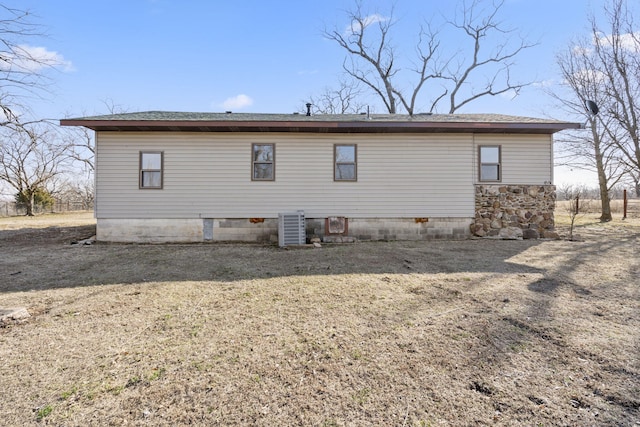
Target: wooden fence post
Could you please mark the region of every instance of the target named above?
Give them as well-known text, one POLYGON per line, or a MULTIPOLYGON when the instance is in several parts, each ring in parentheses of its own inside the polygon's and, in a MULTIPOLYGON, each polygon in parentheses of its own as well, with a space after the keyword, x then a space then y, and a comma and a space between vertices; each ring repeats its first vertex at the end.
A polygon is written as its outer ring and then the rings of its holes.
POLYGON ((627 218, 627 212, 628 204, 627 191, 625 188, 623 191, 623 220, 627 218))

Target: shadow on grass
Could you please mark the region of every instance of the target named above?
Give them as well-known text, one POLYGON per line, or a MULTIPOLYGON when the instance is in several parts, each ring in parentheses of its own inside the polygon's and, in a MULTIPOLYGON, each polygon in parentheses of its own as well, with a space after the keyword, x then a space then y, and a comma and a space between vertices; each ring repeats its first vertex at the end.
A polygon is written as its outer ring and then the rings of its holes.
MULTIPOLYGON (((640 268, 635 252, 640 236, 636 230, 623 236, 619 235, 579 242, 571 242, 565 251, 555 250, 564 260, 543 271, 543 277, 525 284, 527 292, 521 295, 521 302, 516 311, 507 309, 509 299, 501 308, 486 301, 479 301, 477 311, 491 313, 493 322, 479 322, 471 327, 473 336, 482 337, 479 349, 473 359, 476 365, 489 365, 508 370, 520 361, 535 371, 529 374, 541 384, 530 384, 530 389, 521 391, 530 402, 519 409, 524 413, 538 414, 541 407, 551 403, 544 393, 546 385, 539 372, 553 372, 557 377, 574 375, 584 380, 584 385, 564 400, 553 402, 563 406, 567 413, 589 410, 597 417, 599 412, 606 411, 617 421, 601 425, 629 425, 640 416, 640 400, 637 396, 637 386, 640 376, 638 361, 640 337, 635 333, 626 336, 629 348, 620 348, 623 354, 607 357, 607 349, 618 344, 608 331, 616 331, 623 325, 637 323, 637 316, 631 314, 640 300, 639 288, 635 285, 640 268), (619 269, 603 272, 593 271, 621 257, 628 257, 629 261, 619 269), (610 384, 603 390, 599 388, 593 377, 610 384), (588 272, 593 272, 593 277, 587 277, 588 272), (581 362, 575 369, 576 360, 581 362), (564 322, 570 325, 565 329, 564 322)), ((491 371, 480 372, 475 380, 481 382, 501 374, 491 371)))
POLYGON ((541 241, 505 241, 483 240, 404 242, 362 242, 354 244, 326 245, 319 249, 306 248, 282 249, 274 245, 246 244, 173 244, 157 245, 96 243, 92 245, 74 245, 70 243, 94 235, 95 226, 57 227, 0 231, 0 249, 3 255, 0 261, 0 292, 9 292, 128 283, 186 281, 220 281, 225 282, 295 276, 352 274, 390 274, 488 272, 500 273, 539 272, 536 268, 510 263, 508 259, 532 247, 539 245, 541 241))
MULTIPOLYGON (((451 324, 469 327, 464 332, 477 341, 469 340, 465 356, 471 365, 485 368, 476 370, 477 377, 460 379, 469 382, 469 389, 494 400, 496 410, 509 409, 511 389, 500 390, 491 386, 491 380, 512 369, 519 352, 536 349, 517 360, 528 362, 534 359, 549 372, 561 371, 565 364, 576 364, 577 357, 599 365, 602 355, 595 351, 588 353, 581 347, 570 348, 568 332, 564 329, 549 326, 556 315, 556 297, 561 293, 570 293, 587 308, 600 297, 603 290, 595 286, 588 287, 577 281, 579 268, 584 264, 622 250, 629 251, 638 241, 638 233, 619 238, 577 242, 509 241, 481 240, 413 242, 374 242, 340 245, 326 245, 319 249, 281 249, 271 245, 239 244, 142 245, 120 244, 70 245, 71 241, 86 237, 91 230, 85 227, 55 228, 51 229, 0 232, 0 292, 43 290, 128 283, 205 281, 234 283, 238 281, 287 277, 346 275, 345 282, 348 287, 349 275, 370 274, 398 275, 479 273, 536 275, 536 279, 524 278, 519 285, 526 294, 517 311, 501 313, 499 304, 509 304, 509 289, 503 289, 499 300, 481 292, 469 299, 470 321, 465 323, 459 318, 451 324), (546 269, 512 261, 515 257, 544 244, 545 256, 562 256, 564 261, 546 269)), ((598 404, 616 405, 621 416, 621 425, 638 414, 638 402, 631 390, 638 379, 637 368, 611 361, 602 366, 598 375, 611 371, 620 373, 609 377, 621 384, 616 391, 586 390, 589 399, 567 397, 561 404, 566 412, 576 410, 574 403, 590 399, 598 404)), ((524 396, 513 409, 538 414, 541 406, 549 403, 541 373, 533 373, 533 389, 515 390, 524 396)), ((614 289, 617 283, 613 281, 603 285, 614 289)), ((464 282, 452 286, 463 288, 464 282)))
POLYGON ((95 235, 97 226, 93 225, 71 226, 52 226, 41 228, 22 228, 16 229, 0 230, 0 248, 6 253, 16 249, 26 248, 35 250, 39 250, 43 246, 72 244, 71 242, 89 238, 95 235))
MULTIPOLYGON (((538 268, 508 261, 513 257, 544 242, 535 240, 513 241, 483 240, 400 242, 362 242, 354 244, 326 245, 319 249, 306 248, 282 249, 274 245, 246 244, 172 244, 156 245, 99 243, 88 246, 70 243, 94 235, 95 226, 82 226, 0 231, 0 249, 3 255, 0 261, 0 292, 8 292, 129 283, 187 281, 217 281, 228 282, 279 277, 318 275, 448 273, 550 273, 538 268)), ((584 259, 629 243, 636 235, 631 235, 624 239, 601 240, 580 244, 580 248, 572 254, 571 261, 562 266, 563 276, 569 275, 584 259)), ((552 293, 557 285, 552 279, 545 279, 539 283, 530 284, 530 290, 540 293, 552 293)), ((552 246, 562 242, 545 242, 552 246)), ((578 284, 570 284, 577 289, 578 284)))

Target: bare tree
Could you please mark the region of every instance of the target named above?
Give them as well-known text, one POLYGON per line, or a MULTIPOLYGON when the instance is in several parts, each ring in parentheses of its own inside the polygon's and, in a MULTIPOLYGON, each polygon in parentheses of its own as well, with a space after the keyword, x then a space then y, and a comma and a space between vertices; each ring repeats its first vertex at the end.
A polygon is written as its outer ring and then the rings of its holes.
POLYGON ((514 58, 524 50, 535 45, 521 38, 514 42, 513 30, 503 26, 498 17, 505 0, 491 1, 485 9, 481 0, 463 1, 457 19, 448 21, 445 25, 461 33, 469 43, 467 51, 461 48, 446 52, 439 30, 426 23, 418 32, 417 57, 413 59, 412 78, 407 78, 401 66, 401 53, 393 43, 392 36, 396 23, 393 7, 388 14, 368 13, 363 9, 363 1, 356 0, 355 7, 346 13, 351 25, 345 30, 335 29, 324 29, 324 36, 338 44, 348 54, 342 66, 346 74, 366 87, 380 99, 389 113, 398 113, 402 109, 412 116, 423 103, 430 104, 429 111, 437 111, 442 106, 451 114, 473 101, 486 96, 493 96, 509 92, 515 95, 527 84, 512 81, 511 72, 514 58), (492 49, 488 46, 493 36, 499 36, 500 40, 492 49), (413 84, 405 89, 405 82, 411 80, 413 84), (426 98, 419 96, 426 91, 426 98), (484 79, 483 83, 477 82, 480 78, 484 79))
POLYGON ((94 172, 95 167, 94 163, 95 157, 95 147, 94 134, 92 130, 82 127, 76 127, 63 130, 63 139, 68 147, 68 154, 71 160, 74 162, 80 163, 85 172, 90 175, 94 172))
POLYGON ((557 55, 556 60, 562 76, 564 88, 568 89, 569 95, 551 91, 550 95, 556 99, 564 110, 581 118, 586 123, 585 130, 570 133, 558 139, 563 148, 558 159, 560 163, 573 167, 597 172, 601 205, 601 221, 610 221, 612 217, 610 203, 610 191, 623 178, 625 170, 619 159, 617 146, 609 130, 614 126, 613 119, 594 110, 607 101, 606 88, 598 58, 594 56, 589 42, 583 40, 574 43, 564 52, 557 55))
MULTIPOLYGON (((310 96, 308 101, 304 101, 305 103, 309 102, 312 104, 314 112, 320 114, 356 114, 366 110, 366 105, 359 101, 362 93, 357 82, 341 80, 337 88, 325 87, 323 91, 317 96, 310 96)), ((301 109, 301 111, 306 111, 306 109, 301 109)))
POLYGON ((588 134, 576 135, 564 144, 566 156, 573 156, 566 164, 596 170, 598 177, 602 212, 601 221, 611 220, 610 199, 611 190, 627 176, 632 178, 640 174, 640 57, 640 32, 634 29, 633 14, 629 9, 625 0, 610 0, 610 4, 605 6, 606 30, 602 28, 593 15, 589 18, 590 28, 589 39, 573 44, 567 51, 556 58, 565 84, 572 96, 566 98, 554 93, 555 98, 561 100, 566 110, 579 115, 586 121, 588 134), (588 114, 583 108, 588 101, 593 101, 592 108, 598 107, 598 114, 588 114))
MULTIPOLYGON (((95 167, 94 163, 95 159, 95 146, 94 131, 83 127, 75 127, 71 128, 66 128, 62 131, 65 144, 69 147, 68 154, 72 161, 81 164, 83 169, 90 175, 94 172, 95 167)), ((128 112, 127 108, 121 105, 116 104, 112 99, 106 99, 102 101, 109 115, 110 114, 119 114, 128 112)))
POLYGON ((635 196, 640 198, 640 171, 630 171, 627 176, 629 182, 632 187, 634 188, 635 196))
POLYGON ((6 125, 16 121, 21 111, 29 109, 22 102, 25 97, 33 96, 46 87, 47 80, 42 71, 57 66, 61 64, 61 57, 54 53, 45 51, 41 48, 32 48, 26 41, 44 36, 40 26, 32 21, 33 15, 27 11, 0 5, 0 125, 6 125))
POLYGON ((574 234, 574 230, 576 219, 581 215, 586 214, 589 210, 589 201, 585 199, 586 189, 582 186, 565 185, 558 190, 560 194, 562 194, 565 200, 567 201, 566 210, 569 216, 570 224, 568 240, 573 241, 575 237, 574 234))
POLYGON ((94 180, 90 177, 70 180, 65 180, 56 193, 56 198, 64 201, 71 202, 77 205, 80 205, 83 210, 91 209, 94 203, 95 195, 95 185, 94 180))
POLYGON ((34 212, 34 197, 41 191, 53 192, 52 186, 56 184, 56 178, 63 173, 68 160, 68 145, 59 143, 52 128, 45 123, 34 123, 27 125, 11 125, 3 127, 0 136, 0 180, 5 182, 11 187, 26 201, 27 209, 27 215, 32 216, 34 212))
POLYGON ((619 151, 621 159, 631 173, 637 174, 640 170, 640 33, 637 29, 633 17, 634 13, 629 9, 628 4, 625 0, 612 0, 610 5, 604 8, 607 21, 606 31, 599 25, 595 17, 590 17, 591 31, 591 36, 593 40, 593 54, 598 62, 598 68, 603 79, 605 88, 606 101, 601 108, 605 114, 611 118, 614 125, 607 127, 610 138, 614 141, 619 151))

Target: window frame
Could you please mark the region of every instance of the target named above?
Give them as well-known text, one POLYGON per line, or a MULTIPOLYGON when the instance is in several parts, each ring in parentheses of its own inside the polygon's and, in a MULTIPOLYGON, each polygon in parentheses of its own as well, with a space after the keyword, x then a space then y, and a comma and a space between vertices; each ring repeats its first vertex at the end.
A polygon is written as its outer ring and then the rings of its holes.
POLYGON ((478 182, 502 182, 502 145, 478 145, 478 182), (482 148, 496 148, 498 151, 498 162, 483 162, 482 155, 482 148), (483 179, 482 168, 484 166, 497 166, 497 179, 483 179))
POLYGON ((251 181, 275 181, 276 175, 276 143, 252 143, 251 148, 251 181), (255 146, 271 146, 272 152, 272 161, 255 161, 255 146), (272 169, 272 173, 271 178, 257 178, 255 175, 255 164, 262 164, 271 165, 272 169))
POLYGON ((357 144, 343 144, 339 143, 334 145, 333 154, 333 174, 334 182, 358 182, 358 149, 357 144), (354 160, 351 162, 338 162, 337 155, 338 147, 353 147, 354 151, 354 160), (337 173, 338 165, 354 165, 354 176, 352 179, 338 178, 337 173))
POLYGON ((164 183, 164 151, 139 151, 139 189, 148 190, 159 190, 163 189, 164 183), (143 169, 143 158, 144 154, 160 154, 160 169, 143 169), (160 186, 145 186, 143 178, 144 172, 160 172, 160 186))

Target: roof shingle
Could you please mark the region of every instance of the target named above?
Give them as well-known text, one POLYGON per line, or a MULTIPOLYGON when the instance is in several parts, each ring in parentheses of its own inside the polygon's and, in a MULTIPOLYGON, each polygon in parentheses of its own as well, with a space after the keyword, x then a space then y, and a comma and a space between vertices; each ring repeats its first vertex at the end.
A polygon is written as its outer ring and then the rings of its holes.
POLYGON ((213 132, 236 131, 255 132, 259 131, 300 132, 474 132, 552 133, 567 129, 578 128, 581 124, 548 119, 492 114, 417 114, 412 116, 399 114, 352 114, 326 115, 322 114, 307 116, 302 114, 234 113, 146 111, 140 112, 62 119, 60 125, 75 126, 83 126, 96 130, 136 131, 163 130, 208 131, 213 132))

